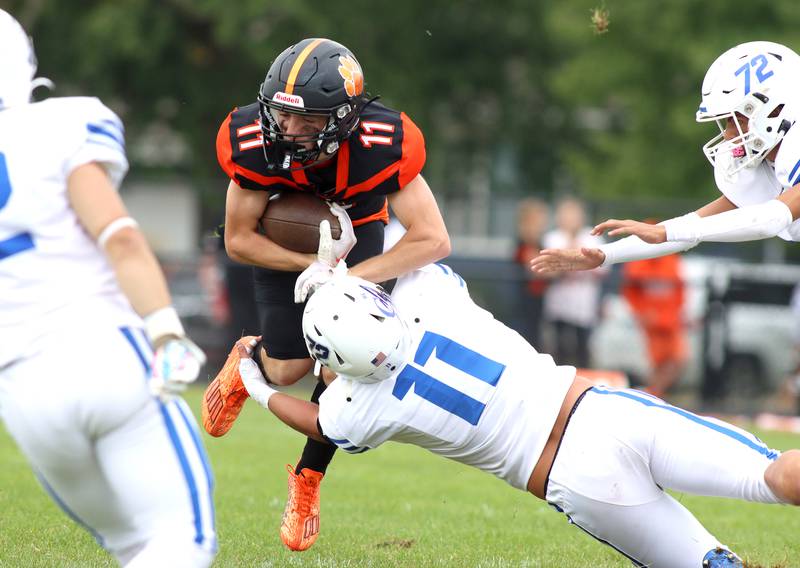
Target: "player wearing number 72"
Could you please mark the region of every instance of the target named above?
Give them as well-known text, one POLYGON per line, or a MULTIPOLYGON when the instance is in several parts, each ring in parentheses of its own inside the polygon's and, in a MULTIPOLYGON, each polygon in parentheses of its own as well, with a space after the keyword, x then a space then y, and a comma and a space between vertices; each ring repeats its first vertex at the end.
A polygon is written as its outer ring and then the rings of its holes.
POLYGON ((598 224, 593 230, 595 236, 607 231, 610 237, 627 237, 598 247, 577 250, 557 249, 545 250, 531 262, 531 270, 544 273, 591 269, 598 266, 657 257, 687 250, 704 241, 733 242, 763 239, 777 236, 788 241, 800 241, 800 85, 800 56, 788 47, 771 42, 755 41, 735 46, 718 57, 709 68, 703 81, 700 105, 695 116, 698 122, 717 122, 720 132, 702 147, 713 167, 715 182, 722 195, 693 212, 653 225, 628 219, 611 219, 598 224))
POLYGON ((667 489, 768 503, 800 503, 800 451, 772 451, 751 434, 723 422, 698 416, 637 391, 597 387, 568 366, 560 366, 473 302, 462 279, 445 265, 430 265, 399 278, 391 297, 375 284, 348 275, 338 276, 315 291, 304 310, 303 327, 310 354, 337 375, 321 398, 319 406, 271 389, 248 354, 256 339, 247 337, 239 342, 240 373, 250 396, 288 425, 313 438, 331 443, 350 453, 362 453, 390 440, 418 445, 434 453, 479 468, 550 503, 591 536, 612 546, 640 566, 679 568, 742 566, 741 561, 702 526, 687 509, 663 490, 667 489))

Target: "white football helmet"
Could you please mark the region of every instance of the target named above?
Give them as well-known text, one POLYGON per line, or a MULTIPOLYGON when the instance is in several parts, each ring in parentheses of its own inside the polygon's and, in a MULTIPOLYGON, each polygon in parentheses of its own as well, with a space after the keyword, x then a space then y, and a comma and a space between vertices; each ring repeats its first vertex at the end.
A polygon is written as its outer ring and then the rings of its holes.
POLYGON ((378 285, 356 277, 344 275, 331 280, 316 290, 305 306, 302 325, 310 356, 342 377, 365 383, 379 382, 388 378, 405 364, 411 342, 410 330, 397 312, 390 296, 378 285))
POLYGON ((31 40, 22 27, 8 12, 0 9, 0 109, 30 102, 31 94, 34 88, 40 85, 52 84, 47 79, 34 79, 37 67, 36 59, 31 40))
POLYGON ((702 98, 696 117, 698 122, 716 121, 722 132, 703 146, 703 151, 712 164, 721 167, 728 177, 745 168, 756 167, 763 159, 782 139, 795 122, 800 105, 800 56, 786 46, 766 41, 754 41, 735 46, 718 57, 707 70, 701 90, 702 98), (729 119, 733 119, 739 134, 728 141, 723 137, 729 119), (742 126, 741 117, 747 118, 747 127, 742 126))

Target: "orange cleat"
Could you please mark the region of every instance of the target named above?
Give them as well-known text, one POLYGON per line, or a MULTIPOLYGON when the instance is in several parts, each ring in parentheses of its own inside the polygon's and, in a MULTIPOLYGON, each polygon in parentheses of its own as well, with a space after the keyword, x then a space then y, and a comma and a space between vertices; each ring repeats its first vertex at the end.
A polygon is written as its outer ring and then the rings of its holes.
POLYGON ((306 468, 302 469, 299 474, 295 474, 295 468, 287 464, 287 469, 289 473, 288 484, 288 499, 284 512, 280 532, 281 540, 292 551, 303 551, 311 547, 318 537, 320 526, 319 488, 324 474, 306 468))
MULTIPOLYGON (((224 365, 213 381, 208 385, 202 400, 202 420, 205 430, 212 436, 219 437, 227 433, 233 425, 249 395, 241 379, 239 368, 240 357, 235 344, 228 356, 224 365)), ((243 337, 241 341, 250 341, 255 337, 243 337)))

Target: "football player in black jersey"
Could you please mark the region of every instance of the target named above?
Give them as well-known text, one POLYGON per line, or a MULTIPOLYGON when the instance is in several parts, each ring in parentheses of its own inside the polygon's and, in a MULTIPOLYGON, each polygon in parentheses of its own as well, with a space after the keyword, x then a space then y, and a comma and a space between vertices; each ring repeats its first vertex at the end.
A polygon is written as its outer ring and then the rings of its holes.
MULTIPOLYGON (((313 369, 301 331, 303 303, 295 303, 330 276, 336 257, 345 257, 350 274, 375 282, 383 282, 447 256, 451 250, 447 230, 431 190, 420 173, 425 161, 424 136, 405 113, 388 108, 365 95, 361 66, 347 47, 327 39, 310 37, 286 49, 272 62, 255 103, 234 109, 223 122, 217 137, 218 161, 230 178, 226 199, 225 250, 233 260, 254 266, 255 295, 260 312, 262 337, 255 356, 268 380, 275 385, 291 385, 313 369), (333 243, 334 256, 322 263, 318 255, 290 251, 267 239, 257 228, 271 194, 280 191, 311 192, 332 203, 332 209, 352 231, 333 243), (388 206, 407 231, 396 245, 383 254, 383 229, 388 220, 388 206)), ((281 540, 292 550, 305 550, 315 542, 319 529, 319 485, 336 447, 309 439, 297 466, 289 470, 289 496, 281 528, 281 540)), ((213 435, 222 435, 231 427, 247 396, 238 373, 238 353, 234 347, 225 366, 206 392, 203 403, 203 426, 213 435)), ((325 386, 320 382, 310 400, 316 403, 325 386)))

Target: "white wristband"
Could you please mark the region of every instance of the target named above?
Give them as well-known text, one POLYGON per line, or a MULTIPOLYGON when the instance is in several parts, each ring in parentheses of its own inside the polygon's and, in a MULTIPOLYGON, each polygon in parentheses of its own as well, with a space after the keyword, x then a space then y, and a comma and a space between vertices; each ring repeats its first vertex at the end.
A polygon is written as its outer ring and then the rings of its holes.
MULTIPOLYGON (((601 266, 608 266, 613 264, 659 257, 675 253, 683 252, 697 245, 699 241, 693 241, 667 242, 656 244, 647 243, 636 236, 629 236, 614 242, 605 244, 598 247, 606 255, 601 266)), ((679 218, 666 221, 660 224, 665 225, 671 221, 695 217, 700 218, 694 211, 679 218)))
POLYGON ((677 242, 681 241, 694 242, 699 242, 698 235, 698 230, 697 223, 700 221, 701 217, 695 213, 682 216, 677 218, 669 219, 661 223, 665 228, 667 242, 677 242))
POLYGON ((153 345, 158 339, 167 335, 171 335, 179 337, 185 336, 185 332, 175 309, 171 306, 167 306, 151 313, 144 317, 145 329, 147 336, 153 345))
POLYGON ((101 232, 97 238, 97 243, 100 248, 104 249, 107 242, 113 234, 124 228, 131 227, 138 227, 136 220, 129 216, 125 216, 116 219, 110 222, 101 232))
POLYGON ((268 410, 268 402, 272 395, 279 392, 267 384, 255 361, 249 358, 242 358, 239 363, 239 370, 244 386, 251 398, 264 408, 268 410))

